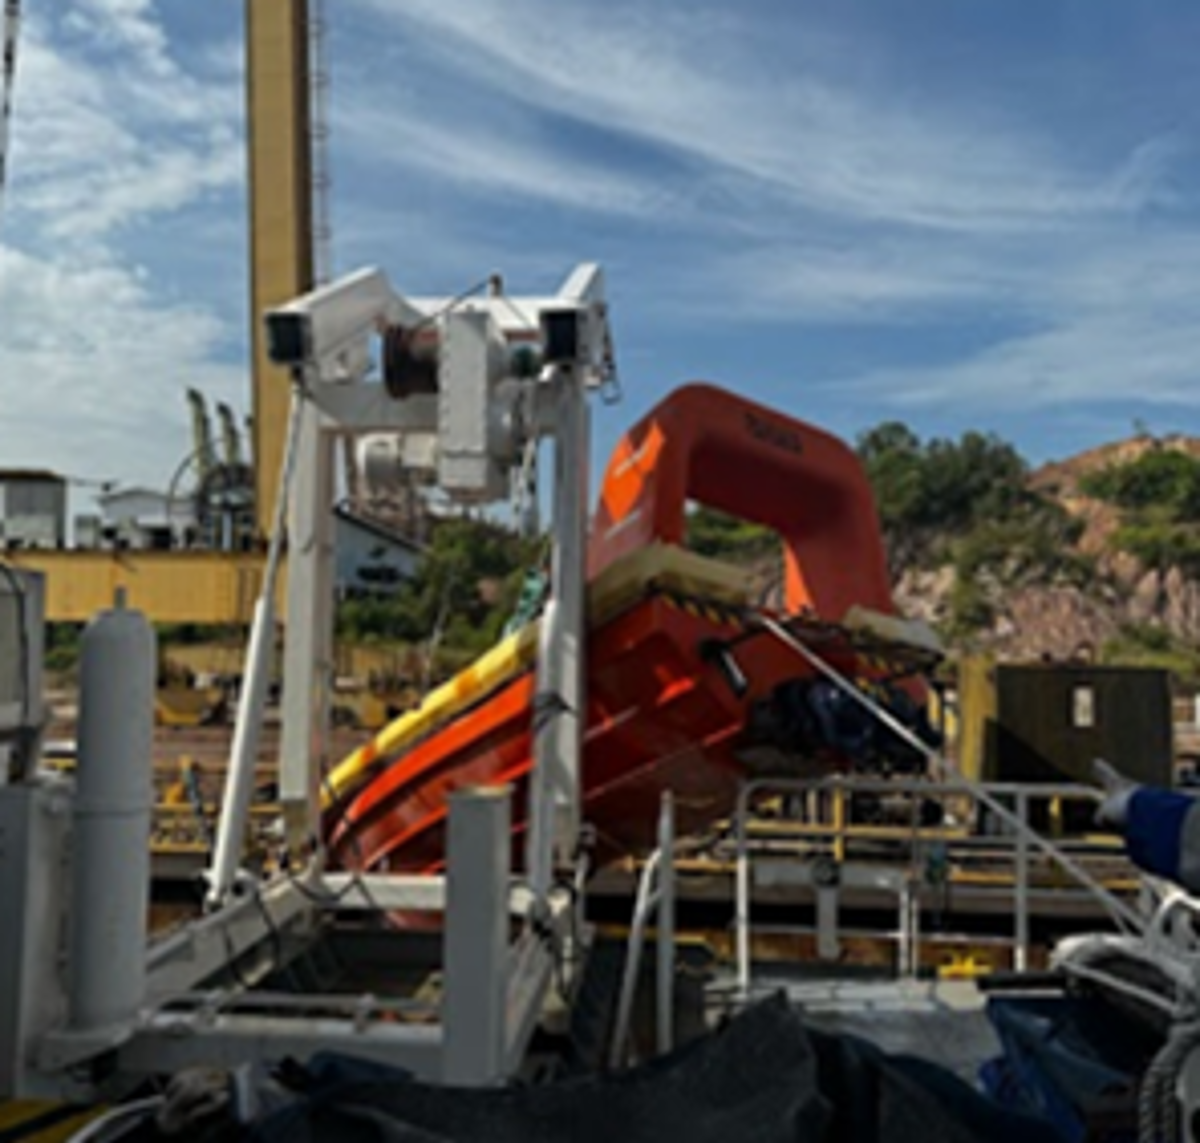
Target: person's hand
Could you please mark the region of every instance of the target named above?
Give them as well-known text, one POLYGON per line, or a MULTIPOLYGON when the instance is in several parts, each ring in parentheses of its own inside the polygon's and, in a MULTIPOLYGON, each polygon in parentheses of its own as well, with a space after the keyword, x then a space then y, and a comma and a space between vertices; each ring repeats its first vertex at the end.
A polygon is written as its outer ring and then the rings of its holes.
POLYGON ((1126 824, 1130 799, 1137 788, 1137 784, 1120 774, 1113 766, 1102 759, 1095 759, 1092 766, 1094 780, 1103 788, 1105 796, 1096 813, 1096 824, 1119 830, 1126 824))

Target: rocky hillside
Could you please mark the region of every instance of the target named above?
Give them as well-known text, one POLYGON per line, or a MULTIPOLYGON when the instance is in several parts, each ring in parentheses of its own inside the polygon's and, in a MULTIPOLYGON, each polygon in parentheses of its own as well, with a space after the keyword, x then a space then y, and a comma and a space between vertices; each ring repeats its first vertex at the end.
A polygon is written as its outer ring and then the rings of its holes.
POLYGON ((1012 575, 1003 557, 963 562, 962 551, 971 538, 962 534, 940 548, 941 558, 918 560, 897 572, 897 601, 904 610, 934 622, 960 646, 991 650, 1005 658, 1065 657, 1084 652, 1109 661, 1160 661, 1187 675, 1200 668, 1195 649, 1200 642, 1200 469, 1200 439, 1180 436, 1140 437, 1105 445, 1027 473, 1024 483, 1032 502, 1070 522, 1061 533, 1066 564, 1053 560, 1012 575), (960 608, 963 597, 975 598, 974 622, 960 608))

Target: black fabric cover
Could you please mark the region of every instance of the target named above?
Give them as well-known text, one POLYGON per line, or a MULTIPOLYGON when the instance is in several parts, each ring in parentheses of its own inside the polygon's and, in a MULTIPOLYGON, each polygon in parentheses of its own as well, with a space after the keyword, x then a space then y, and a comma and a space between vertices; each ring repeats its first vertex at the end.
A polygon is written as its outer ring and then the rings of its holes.
POLYGON ((344 1067, 336 1084, 316 1084, 305 1096, 265 1117, 250 1130, 263 1143, 590 1143, 835 1143, 986 1143, 1019 1140, 1023 1143, 1055 1143, 1057 1136, 1042 1122, 1005 1111, 951 1074, 922 1061, 888 1056, 861 1040, 811 1031, 782 995, 753 1005, 722 1029, 643 1066, 620 1073, 573 1079, 550 1085, 486 1090, 462 1090, 418 1083, 400 1076, 391 1081, 352 1082, 344 1067))

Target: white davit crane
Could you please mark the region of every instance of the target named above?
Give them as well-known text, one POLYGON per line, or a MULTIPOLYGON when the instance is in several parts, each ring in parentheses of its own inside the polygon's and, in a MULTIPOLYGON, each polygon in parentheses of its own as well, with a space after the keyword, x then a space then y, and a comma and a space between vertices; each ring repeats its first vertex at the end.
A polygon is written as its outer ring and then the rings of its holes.
POLYGON ((15 79, 17 39, 20 15, 20 0, 5 0, 2 53, 2 75, 0 79, 0 213, 2 209, 6 183, 12 100, 12 95, 15 79))

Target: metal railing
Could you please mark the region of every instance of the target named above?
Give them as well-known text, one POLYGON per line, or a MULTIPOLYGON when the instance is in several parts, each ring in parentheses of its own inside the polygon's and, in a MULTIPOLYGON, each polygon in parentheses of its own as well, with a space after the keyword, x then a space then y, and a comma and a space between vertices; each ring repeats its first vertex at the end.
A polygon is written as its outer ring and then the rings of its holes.
POLYGON ((656 918, 656 1050, 660 1054, 670 1051, 673 1045, 675 924, 674 813, 672 795, 668 790, 662 797, 658 829, 658 847, 645 862, 641 872, 629 936, 609 1061, 610 1067, 619 1068, 625 1060, 646 932, 651 919, 656 918))
POLYGON ((960 854, 974 853, 1007 863, 1012 870, 1014 967, 1019 971, 1028 968, 1030 949, 1030 895, 1035 853, 1043 858, 1042 866, 1059 869, 1109 915, 1118 930, 1143 932, 1148 922, 1080 863, 1080 850, 1096 851, 1095 842, 1047 839, 1030 824, 1030 809, 1038 803, 1077 801, 1097 805, 1103 794, 1090 787, 1061 785, 977 784, 960 781, 835 776, 817 779, 764 778, 745 783, 740 790, 734 818, 735 864, 735 930, 738 990, 744 997, 749 994, 751 969, 751 864, 755 853, 774 858, 790 855, 804 862, 846 863, 852 845, 858 842, 900 841, 908 844, 909 877, 877 886, 897 892, 901 920, 898 933, 900 973, 914 973, 919 966, 919 880, 915 870, 922 861, 921 848, 932 842, 951 842, 960 854), (767 794, 797 797, 822 804, 816 820, 788 821, 779 828, 787 833, 766 840, 753 837, 752 807, 767 794), (856 795, 901 795, 912 799, 910 825, 857 826, 850 810, 856 795), (920 826, 916 815, 920 800, 928 799, 955 800, 962 826, 920 826), (1009 831, 1003 838, 979 832, 980 817, 989 812, 1009 831))

